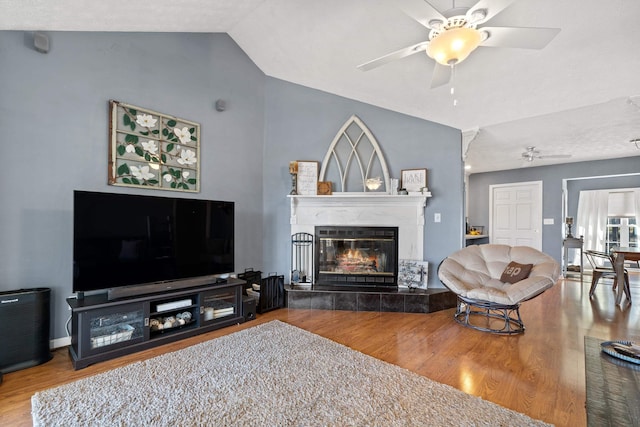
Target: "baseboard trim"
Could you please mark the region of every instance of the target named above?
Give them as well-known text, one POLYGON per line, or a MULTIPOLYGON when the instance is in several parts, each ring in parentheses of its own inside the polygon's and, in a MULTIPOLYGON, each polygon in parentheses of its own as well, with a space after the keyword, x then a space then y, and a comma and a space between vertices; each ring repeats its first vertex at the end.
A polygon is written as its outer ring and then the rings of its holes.
POLYGON ((54 349, 62 347, 70 346, 71 344, 71 337, 65 337, 61 338, 57 338, 52 340, 50 340, 50 349, 54 349))

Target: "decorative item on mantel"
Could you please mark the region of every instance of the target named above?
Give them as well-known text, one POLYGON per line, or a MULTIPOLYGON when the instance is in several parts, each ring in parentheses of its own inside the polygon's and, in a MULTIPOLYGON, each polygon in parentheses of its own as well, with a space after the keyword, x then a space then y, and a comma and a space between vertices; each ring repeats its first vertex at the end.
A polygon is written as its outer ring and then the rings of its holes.
POLYGON ((393 195, 397 195, 398 194, 399 186, 399 179, 395 178, 391 178, 390 181, 390 189, 389 194, 393 195))
POLYGON ((370 178, 366 180, 366 186, 369 191, 375 191, 379 189, 383 183, 381 177, 376 177, 374 178, 370 178))
POLYGON ((317 188, 317 194, 320 195, 332 195, 332 182, 330 181, 318 181, 317 188))
POLYGON ((427 183, 427 169, 405 169, 401 171, 401 187, 405 189, 409 194, 423 194, 428 192, 427 183))
POLYGON ((297 195, 317 195, 318 177, 319 162, 315 161, 297 160, 297 195))
POLYGON ((334 138, 324 158, 319 177, 320 181, 330 181, 336 184, 333 192, 345 193, 376 192, 382 194, 390 194, 390 178, 387 166, 381 149, 373 134, 357 116, 352 115, 343 125, 334 138))
POLYGON ((292 188, 290 193, 288 194, 293 195, 297 195, 297 181, 298 165, 297 161, 291 161, 289 164, 289 172, 291 176, 291 182, 292 188))

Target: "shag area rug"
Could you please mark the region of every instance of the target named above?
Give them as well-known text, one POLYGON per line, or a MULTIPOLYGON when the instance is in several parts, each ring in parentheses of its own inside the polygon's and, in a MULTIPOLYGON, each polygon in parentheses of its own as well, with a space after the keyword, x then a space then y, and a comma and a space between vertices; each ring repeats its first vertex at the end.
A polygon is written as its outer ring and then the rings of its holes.
POLYGON ((279 321, 263 324, 186 348, 37 393, 32 398, 32 413, 34 426, 333 426, 542 426, 547 424, 415 374, 407 370, 363 354, 317 335, 279 321))

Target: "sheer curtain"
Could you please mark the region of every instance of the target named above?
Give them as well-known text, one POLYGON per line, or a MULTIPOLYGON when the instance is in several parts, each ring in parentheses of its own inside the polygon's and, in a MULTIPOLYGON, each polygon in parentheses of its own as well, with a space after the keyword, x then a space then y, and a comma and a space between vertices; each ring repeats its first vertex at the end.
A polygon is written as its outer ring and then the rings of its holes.
POLYGON ((590 191, 580 191, 578 205, 576 224, 576 233, 577 237, 584 236, 584 248, 592 250, 605 251, 606 231, 608 211, 609 190, 592 190, 590 191))
POLYGON ((636 230, 640 230, 640 189, 635 189, 634 193, 635 197, 635 210, 636 226, 636 230))

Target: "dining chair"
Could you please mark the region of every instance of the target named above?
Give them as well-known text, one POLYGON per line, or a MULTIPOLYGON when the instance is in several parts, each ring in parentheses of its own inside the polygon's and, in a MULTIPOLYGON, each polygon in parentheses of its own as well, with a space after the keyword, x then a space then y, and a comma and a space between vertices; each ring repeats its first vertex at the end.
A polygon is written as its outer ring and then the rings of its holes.
MULTIPOLYGON (((617 285, 617 274, 613 267, 613 259, 611 255, 604 252, 592 250, 586 250, 584 254, 592 268, 592 280, 589 292, 589 297, 593 297, 596 288, 598 283, 601 278, 613 278, 613 285, 612 289, 616 291, 617 285)), ((625 268, 624 273, 625 281, 628 286, 629 280, 628 272, 625 268)))

